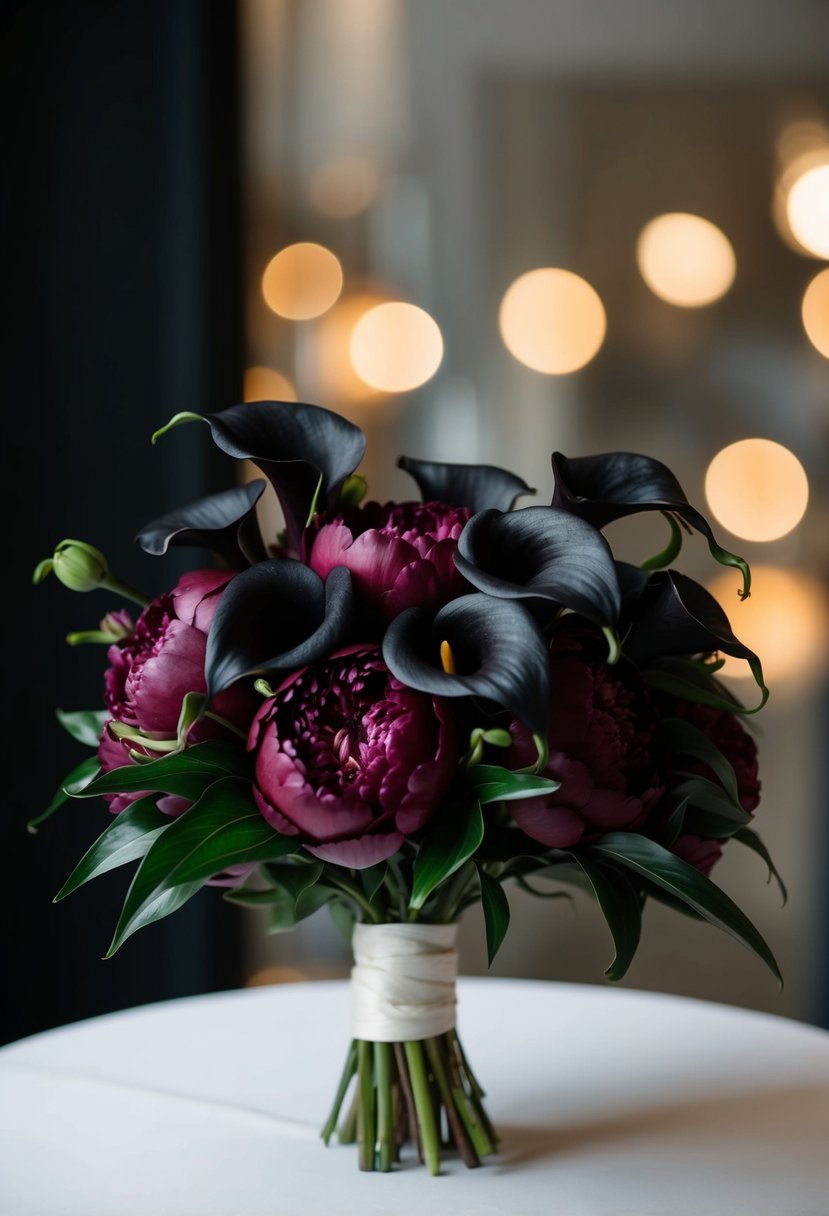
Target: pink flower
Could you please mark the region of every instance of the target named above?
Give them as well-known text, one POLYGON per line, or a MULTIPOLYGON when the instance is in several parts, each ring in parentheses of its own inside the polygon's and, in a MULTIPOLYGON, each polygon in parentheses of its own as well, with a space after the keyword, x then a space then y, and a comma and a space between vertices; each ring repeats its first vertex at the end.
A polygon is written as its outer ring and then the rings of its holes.
MULTIPOLYGON (((656 724, 645 690, 638 685, 632 673, 619 671, 593 656, 592 636, 583 631, 565 629, 555 636, 550 655, 553 689, 553 698, 548 738, 550 753, 545 775, 560 782, 560 788, 548 796, 508 803, 516 823, 528 836, 552 848, 567 848, 612 831, 638 831, 663 793, 655 755, 656 724)), ((506 767, 517 769, 533 764, 537 752, 529 732, 515 719, 510 727, 514 743, 505 756, 506 767)))
POLYGON ((466 508, 446 506, 440 503, 403 502, 385 504, 369 503, 312 526, 306 534, 304 543, 308 564, 324 579, 335 566, 345 566, 351 571, 355 587, 364 607, 372 609, 388 622, 405 609, 415 605, 436 610, 463 592, 466 584, 453 563, 458 539, 471 512, 466 508))
POLYGON ((388 858, 400 848, 406 837, 422 829, 439 805, 454 771, 456 751, 448 713, 441 700, 408 688, 390 674, 377 649, 353 645, 289 677, 261 708, 251 728, 248 747, 256 752, 254 797, 264 817, 279 832, 298 837, 308 851, 321 859, 352 868, 363 868, 388 858))
MULTIPOLYGON (((130 750, 139 750, 153 756, 152 742, 175 739, 183 701, 188 693, 206 694, 204 666, 207 635, 222 593, 234 573, 226 571, 197 570, 183 576, 173 590, 156 598, 141 613, 133 631, 108 648, 109 667, 105 674, 105 702, 112 716, 102 732, 98 756, 104 772, 133 762, 130 750), (111 730, 114 723, 141 733, 142 739, 122 739, 111 730)), ((238 686, 216 697, 212 708, 217 714, 246 732, 255 709, 250 693, 238 686)), ((194 743, 209 737, 226 736, 228 731, 212 719, 203 719, 192 726, 187 742, 194 743)), ((113 796, 109 807, 115 814, 142 794, 113 796)), ((159 806, 171 813, 180 813, 187 805, 182 799, 160 799, 159 806)))

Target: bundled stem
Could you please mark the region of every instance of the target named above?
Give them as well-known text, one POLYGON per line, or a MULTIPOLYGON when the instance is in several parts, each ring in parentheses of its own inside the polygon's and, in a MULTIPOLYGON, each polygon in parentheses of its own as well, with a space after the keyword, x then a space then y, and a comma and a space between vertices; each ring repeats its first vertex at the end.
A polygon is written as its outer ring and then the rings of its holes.
POLYGON ((388 1172, 399 1158, 399 1148, 410 1141, 433 1175, 440 1173, 442 1149, 457 1150, 466 1166, 473 1168, 496 1149, 497 1140, 483 1105, 483 1092, 469 1065, 454 1030, 427 1039, 396 1043, 356 1040, 351 1043, 332 1108, 321 1134, 327 1145, 334 1131, 355 1077, 356 1084, 348 1111, 339 1129, 340 1143, 357 1143, 360 1170, 388 1172))

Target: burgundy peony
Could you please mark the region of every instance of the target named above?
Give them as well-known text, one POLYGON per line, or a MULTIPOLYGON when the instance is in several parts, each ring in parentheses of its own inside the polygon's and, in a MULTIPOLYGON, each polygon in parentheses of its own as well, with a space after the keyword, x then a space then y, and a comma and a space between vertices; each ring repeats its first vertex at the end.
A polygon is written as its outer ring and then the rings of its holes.
POLYGON ((361 869, 386 859, 399 849, 407 836, 422 828, 440 803, 453 773, 456 757, 450 714, 441 700, 408 688, 390 674, 377 649, 353 645, 290 676, 261 708, 250 730, 249 748, 256 751, 255 799, 263 815, 277 831, 299 837, 307 850, 324 861, 361 869))
MULTIPOLYGON (((204 663, 207 634, 222 592, 234 573, 226 571, 198 570, 183 576, 173 590, 156 598, 142 612, 132 632, 108 648, 109 667, 105 674, 105 701, 111 717, 102 734, 98 756, 104 772, 131 763, 130 751, 141 746, 141 741, 121 739, 110 730, 111 723, 119 723, 145 735, 144 750, 152 756, 152 740, 175 739, 183 700, 188 692, 206 693, 204 663)), ((214 699, 214 713, 246 731, 254 709, 248 692, 231 689, 214 699)), ((208 718, 194 724, 188 740, 194 742, 226 731, 213 720, 208 718)), ((140 795, 115 795, 109 807, 115 814, 140 795)), ((162 799, 164 810, 179 811, 187 805, 179 799, 162 799)))
POLYGON ((465 582, 453 564, 458 538, 471 513, 467 508, 434 503, 403 502, 386 504, 372 503, 346 511, 330 520, 318 524, 306 534, 307 563, 324 579, 335 566, 345 566, 351 571, 356 589, 364 605, 377 611, 388 622, 405 609, 416 605, 436 610, 463 592, 465 582))
MULTIPOLYGON (((553 688, 553 700, 548 738, 550 753, 545 775, 560 782, 560 788, 548 796, 508 803, 515 821, 528 836, 550 847, 568 848, 611 831, 639 831, 663 792, 656 756, 656 722, 645 690, 637 684, 629 671, 624 674, 595 656, 592 636, 574 629, 561 631, 553 640, 550 656, 553 688)), ((506 754, 506 766, 516 769, 534 764, 537 751, 530 735, 520 723, 514 720, 511 727, 514 743, 506 754)))

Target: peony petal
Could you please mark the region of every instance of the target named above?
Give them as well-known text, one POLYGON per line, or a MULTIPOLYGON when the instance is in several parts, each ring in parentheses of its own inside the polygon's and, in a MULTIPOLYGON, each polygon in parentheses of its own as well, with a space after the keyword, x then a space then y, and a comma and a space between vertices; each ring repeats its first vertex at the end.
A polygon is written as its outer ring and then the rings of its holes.
POLYGON ((579 843, 584 833, 584 825, 578 813, 566 806, 541 807, 537 805, 542 799, 528 799, 524 801, 517 801, 510 804, 511 814, 522 831, 536 841, 553 848, 567 848, 579 843))
POLYGON ((363 869, 386 860, 401 848, 405 839, 401 832, 391 832, 386 834, 374 833, 365 835, 356 839, 314 846, 305 844, 305 850, 322 860, 348 868, 363 869))

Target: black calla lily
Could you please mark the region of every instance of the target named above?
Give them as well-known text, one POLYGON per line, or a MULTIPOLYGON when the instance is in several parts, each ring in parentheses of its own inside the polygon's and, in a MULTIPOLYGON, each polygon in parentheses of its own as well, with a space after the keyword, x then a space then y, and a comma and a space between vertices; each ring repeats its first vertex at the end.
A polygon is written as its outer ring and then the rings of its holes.
POLYGON ((319 507, 336 508, 344 480, 355 471, 364 454, 366 443, 363 431, 342 417, 318 406, 302 403, 262 401, 240 404, 214 414, 204 416, 191 413, 178 414, 152 437, 154 441, 173 426, 196 419, 208 422, 215 445, 232 457, 252 461, 271 480, 282 506, 290 543, 297 552, 302 532, 313 512, 319 507))
POLYGON ((586 521, 560 508, 537 506, 503 514, 493 510, 483 511, 470 519, 460 536, 455 561, 458 569, 471 584, 494 597, 509 599, 543 599, 582 615, 606 633, 613 650, 614 644, 611 634, 619 618, 621 598, 615 563, 607 542, 598 530, 586 521))
MULTIPOLYGON (((569 458, 555 451, 551 459, 556 484, 551 505, 562 507, 600 528, 617 519, 643 511, 656 510, 679 517, 706 537, 712 556, 721 564, 738 568, 743 576, 742 599, 750 594, 750 570, 745 560, 719 546, 707 519, 690 504, 676 477, 666 465, 650 457, 628 452, 616 452, 584 457, 569 458)), ((680 533, 672 527, 671 561, 679 549, 680 533)))
POLYGON ((144 526, 135 537, 136 543, 148 553, 159 556, 166 553, 170 545, 204 547, 213 551, 235 569, 243 569, 267 556, 256 518, 256 505, 266 486, 264 480, 257 480, 245 485, 211 495, 186 506, 174 510, 144 526))
POLYGON ((671 570, 652 575, 635 608, 631 627, 624 641, 624 653, 642 665, 661 656, 704 654, 717 651, 746 661, 762 694, 762 705, 768 699, 768 690, 764 682, 760 658, 735 636, 727 616, 718 602, 704 587, 681 573, 671 570))
POLYGON ((341 567, 334 569, 325 582, 312 570, 300 562, 286 559, 274 559, 258 563, 240 574, 228 584, 216 612, 208 637, 205 664, 205 673, 209 696, 214 696, 244 676, 285 675, 335 650, 344 639, 351 621, 352 601, 351 574, 341 567))
POLYGON ((424 461, 403 456, 398 459, 398 466, 411 475, 418 485, 424 501, 468 508, 472 513, 491 508, 503 511, 510 511, 518 497, 537 492, 518 476, 497 466, 447 463, 424 461))
POLYGON ((529 609, 515 600, 495 599, 477 592, 453 600, 433 617, 419 607, 403 611, 388 627, 383 643, 383 658, 394 675, 412 689, 447 697, 473 696, 484 698, 512 713, 537 736, 545 737, 551 702, 551 683, 547 644, 529 609))

